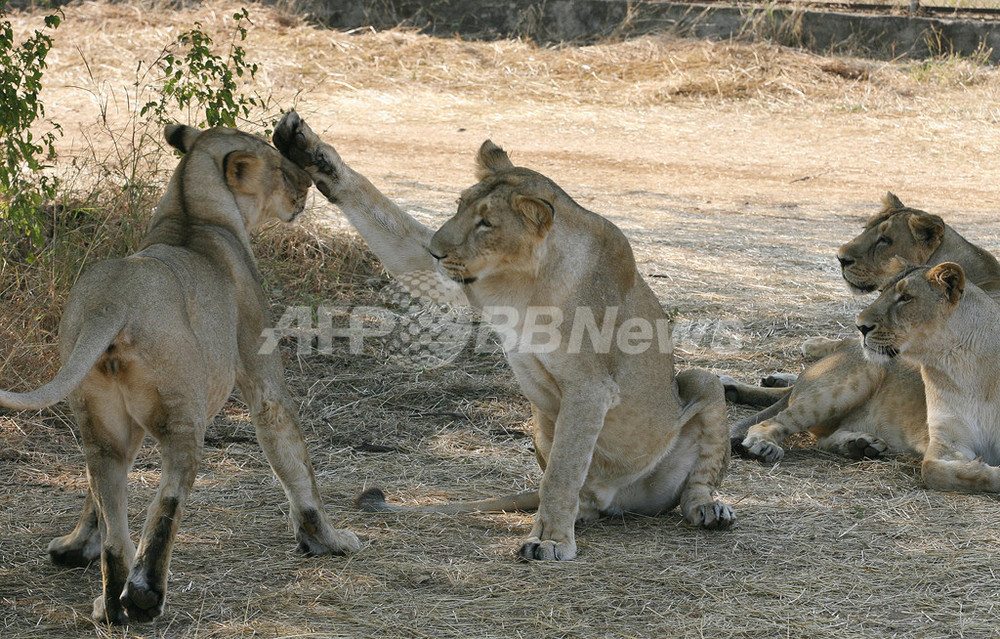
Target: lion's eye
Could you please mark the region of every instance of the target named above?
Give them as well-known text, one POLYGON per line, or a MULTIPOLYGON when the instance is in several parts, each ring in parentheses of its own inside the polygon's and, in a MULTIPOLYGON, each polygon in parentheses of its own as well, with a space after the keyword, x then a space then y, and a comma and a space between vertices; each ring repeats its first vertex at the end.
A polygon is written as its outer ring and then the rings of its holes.
POLYGON ((897 299, 897 303, 904 304, 912 300, 914 296, 904 293, 899 295, 897 299))
POLYGON ((493 227, 493 224, 488 221, 489 220, 484 219, 480 219, 478 223, 477 224, 477 228, 487 229, 493 227))
POLYGON ((879 236, 876 241, 876 246, 881 245, 888 246, 892 245, 893 241, 892 239, 886 236, 879 236))

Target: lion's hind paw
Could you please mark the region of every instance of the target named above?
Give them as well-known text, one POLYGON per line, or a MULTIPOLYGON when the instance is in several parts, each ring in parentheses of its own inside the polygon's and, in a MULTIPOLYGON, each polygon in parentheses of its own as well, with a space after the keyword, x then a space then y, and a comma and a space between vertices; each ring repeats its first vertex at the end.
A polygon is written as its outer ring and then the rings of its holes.
POLYGON ((710 503, 703 504, 695 507, 688 512, 686 519, 692 524, 707 529, 719 530, 728 528, 732 525, 736 518, 733 509, 727 504, 717 500, 710 503))

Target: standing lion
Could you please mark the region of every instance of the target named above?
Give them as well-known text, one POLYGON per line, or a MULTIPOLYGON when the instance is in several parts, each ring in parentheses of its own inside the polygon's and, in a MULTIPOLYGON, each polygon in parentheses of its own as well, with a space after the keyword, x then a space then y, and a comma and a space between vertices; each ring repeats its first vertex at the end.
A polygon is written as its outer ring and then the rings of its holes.
POLYGON ((50 558, 57 564, 82 567, 99 558, 103 577, 102 595, 94 601, 93 618, 112 623, 144 622, 157 617, 163 610, 170 556, 185 503, 198 471, 207 426, 237 385, 250 410, 259 441, 290 502, 290 515, 300 549, 308 554, 349 553, 360 546, 352 532, 332 528, 325 513, 293 404, 285 386, 280 352, 260 353, 261 333, 271 323, 250 241, 250 233, 269 220, 291 221, 302 211, 311 179, 263 140, 232 129, 218 128, 203 131, 183 126, 169 126, 165 132, 169 144, 184 152, 137 254, 88 266, 70 293, 58 332, 63 366, 51 382, 29 394, 0 391, 0 405, 20 410, 45 408, 67 397, 81 432, 90 488, 75 530, 49 543, 50 558), (161 480, 136 549, 130 537, 127 516, 127 477, 145 435, 156 438, 162 455, 161 480))

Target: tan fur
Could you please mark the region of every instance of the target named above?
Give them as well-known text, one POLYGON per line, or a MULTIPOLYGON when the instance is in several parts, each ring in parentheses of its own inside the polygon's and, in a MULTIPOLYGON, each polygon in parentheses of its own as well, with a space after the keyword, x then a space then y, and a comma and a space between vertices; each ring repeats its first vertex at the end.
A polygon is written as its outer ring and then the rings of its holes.
MULTIPOLYGON (((609 321, 615 330, 632 320, 667 327, 661 305, 637 271, 630 246, 620 230, 604 218, 583 209, 546 176, 513 165, 502 149, 486 141, 478 155, 480 182, 462 193, 457 213, 434 234, 407 215, 340 159, 333 147, 321 142, 293 112, 276 129, 275 144, 310 173, 319 189, 344 212, 391 272, 404 281, 416 272, 439 278, 444 296, 457 292, 496 325, 502 325, 508 360, 533 409, 535 452, 544 472, 536 500, 530 496, 444 507, 447 512, 539 505, 533 529, 519 551, 527 559, 568 560, 577 555, 574 521, 617 512, 661 513, 679 505, 688 522, 710 528, 727 527, 733 518, 731 509, 714 498, 728 459, 722 386, 714 376, 694 369, 675 376, 668 332, 662 343, 632 355, 614 338, 605 350, 586 338, 572 346, 572 325, 587 316, 603 327, 606 309, 618 313, 609 321), (535 316, 553 319, 542 328, 563 328, 553 348, 544 348, 547 338, 532 342, 535 316)), ((380 498, 369 495, 362 502, 381 508, 380 498)))
POLYGON ((206 426, 228 398, 235 382, 249 407, 262 447, 291 501, 291 517, 300 549, 310 554, 343 553, 360 547, 354 533, 334 529, 327 520, 300 430, 295 406, 286 389, 279 353, 259 354, 262 330, 271 325, 250 243, 250 231, 272 219, 291 221, 302 209, 311 179, 261 139, 229 129, 200 130, 173 125, 165 130, 170 143, 185 152, 159 205, 139 252, 123 259, 101 262, 88 268, 71 291, 59 328, 63 367, 52 382, 32 393, 0 392, 0 405, 16 408, 42 408, 67 396, 81 431, 90 488, 76 529, 49 544, 50 557, 58 564, 80 566, 100 558, 104 592, 94 603, 94 619, 115 623, 147 621, 162 613, 170 554, 184 506, 199 466, 206 426), (129 536, 126 477, 145 434, 157 439, 163 459, 161 481, 136 550, 129 536))
POLYGON ((928 444, 923 458, 922 475, 928 487, 940 490, 1000 492, 1000 341, 1000 306, 974 284, 967 284, 962 267, 954 263, 945 263, 932 267, 909 268, 886 288, 877 300, 858 316, 857 323, 863 337, 865 356, 877 362, 899 358, 919 366, 926 393, 928 444))
MULTIPOLYGON (((768 397, 774 402, 790 392, 787 409, 753 426, 753 417, 733 426, 731 435, 735 449, 771 464, 783 456, 782 442, 790 435, 808 430, 819 437, 818 445, 823 449, 854 458, 877 457, 888 451, 923 456, 928 441, 923 386, 917 368, 908 362, 893 361, 882 367, 867 362, 856 339, 819 343, 833 352, 804 370, 792 389, 757 389, 740 384, 727 384, 727 397, 740 403, 746 397, 765 404, 768 397)), ((934 264, 953 260, 977 275, 977 282, 995 291, 1000 281, 1000 265, 992 255, 968 242, 938 217, 904 206, 891 192, 884 198, 882 211, 870 219, 861 235, 842 246, 838 254, 844 279, 855 293, 882 288, 898 268, 893 262, 901 258, 915 263, 934 264)))

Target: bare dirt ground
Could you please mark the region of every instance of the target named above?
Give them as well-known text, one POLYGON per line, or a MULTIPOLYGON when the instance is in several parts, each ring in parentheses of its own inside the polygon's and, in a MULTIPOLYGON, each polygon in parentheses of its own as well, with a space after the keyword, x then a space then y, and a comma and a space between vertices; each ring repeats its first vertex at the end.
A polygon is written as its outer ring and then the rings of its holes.
MULTIPOLYGON (((918 462, 904 457, 854 463, 800 446, 773 467, 734 459, 722 491, 740 518, 729 532, 691 529, 676 512, 658 518, 618 517, 579 528, 580 558, 566 564, 523 564, 513 554, 531 522, 528 515, 403 516, 362 514, 350 502, 359 488, 383 485, 391 499, 416 503, 521 490, 540 479, 527 435, 529 410, 499 354, 467 352, 449 365, 425 370, 389 360, 378 342, 353 356, 342 339, 331 355, 289 353, 288 369, 329 511, 363 538, 364 549, 349 558, 305 558, 297 553, 286 522, 285 501, 263 458, 242 403, 232 402, 209 431, 205 460, 174 551, 166 613, 154 624, 114 630, 88 621, 90 602, 100 589, 99 570, 61 569, 47 562, 45 544, 72 528, 85 491, 84 466, 71 418, 63 408, 27 415, 0 411, 0 635, 6 638, 49 637, 983 637, 996 635, 1000 503, 992 496, 936 493, 921 487, 918 462)), ((281 108, 294 108, 358 170, 429 225, 447 219, 460 190, 472 184, 473 152, 486 137, 509 149, 515 162, 548 174, 580 203, 618 223, 632 242, 641 269, 668 310, 676 309, 678 363, 751 379, 763 372, 799 370, 798 346, 807 335, 847 335, 866 300, 848 295, 833 260, 837 247, 857 233, 888 189, 908 204, 940 215, 974 243, 1000 250, 1000 73, 971 61, 944 59, 925 63, 846 60, 863 79, 845 79, 832 59, 762 44, 708 43, 660 36, 583 48, 546 49, 522 42, 483 43, 432 39, 407 32, 339 34, 308 26, 298 18, 254 5, 248 51, 263 67, 256 86, 281 108)), ((112 128, 126 123, 136 61, 153 59, 165 43, 198 20, 224 43, 237 5, 213 2, 183 12, 90 3, 67 8, 47 74, 47 114, 65 127, 59 161, 83 163, 102 138, 95 130, 103 103, 112 128)), ((263 261, 274 306, 371 303, 385 282, 375 269, 338 274, 320 250, 294 280, 269 258, 263 261), (318 275, 343 284, 320 293, 301 290, 318 275)), ((309 223, 331 252, 359 251, 346 222, 317 195, 309 223)), ((150 445, 135 465, 131 506, 136 532, 159 477, 159 457, 150 445)), ((50 375, 52 368, 7 363, 0 371, 3 386, 25 387, 50 375)), ((20 343, 15 348, 54 354, 52 343, 20 343)), ((18 28, 39 23, 38 16, 17 15, 18 28)), ((271 239, 293 231, 274 227, 271 239)))

